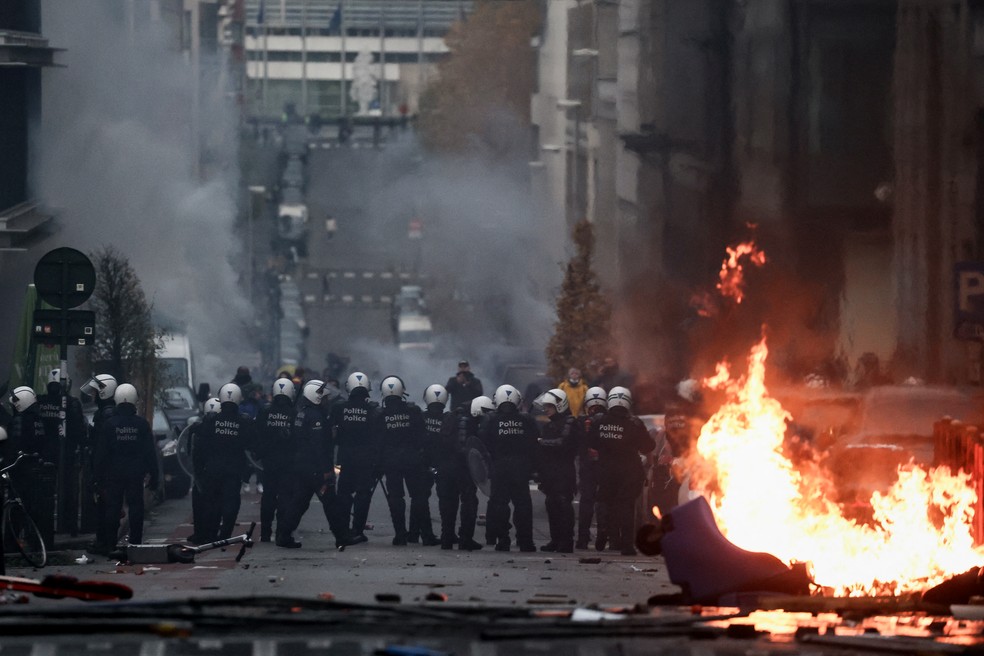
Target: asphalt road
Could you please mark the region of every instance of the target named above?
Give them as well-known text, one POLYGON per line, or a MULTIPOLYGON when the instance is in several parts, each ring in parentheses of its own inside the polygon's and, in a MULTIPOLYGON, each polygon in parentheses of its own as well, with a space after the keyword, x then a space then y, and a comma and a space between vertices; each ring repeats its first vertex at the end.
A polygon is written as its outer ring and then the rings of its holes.
MULTIPOLYGON (((370 511, 370 542, 336 551, 319 503, 315 500, 304 517, 296 536, 304 546, 293 551, 257 542, 238 565, 234 562, 236 547, 199 554, 195 564, 121 565, 99 556, 82 565, 74 562, 84 554, 78 549, 54 554, 59 564, 37 572, 23 568, 8 568, 9 575, 34 576, 60 573, 88 580, 109 580, 133 587, 135 600, 264 595, 313 597, 329 593, 344 601, 374 602, 377 594, 397 594, 403 602, 425 601, 430 593, 445 595, 450 603, 565 605, 597 603, 608 606, 623 606, 645 601, 651 594, 677 591, 669 584, 662 558, 624 557, 615 552, 578 551, 572 554, 497 552, 488 547, 478 552, 443 551, 438 547, 395 547, 390 544, 394 534, 383 494, 378 489, 370 511), (579 562, 584 558, 601 560, 593 563, 579 562)), ((150 512, 144 533, 147 543, 173 543, 190 534, 190 497, 169 501, 150 512)), ((259 521, 259 494, 243 493, 239 522, 243 532, 251 521, 259 521)), ((535 539, 539 546, 547 542, 543 495, 534 491, 535 539)), ((440 532, 436 496, 430 498, 435 533, 440 532)), ((30 603, 65 604, 81 602, 36 599, 30 603)), ((484 537, 484 528, 479 526, 477 538, 484 537)), ((480 496, 480 511, 484 511, 485 499, 480 496)))

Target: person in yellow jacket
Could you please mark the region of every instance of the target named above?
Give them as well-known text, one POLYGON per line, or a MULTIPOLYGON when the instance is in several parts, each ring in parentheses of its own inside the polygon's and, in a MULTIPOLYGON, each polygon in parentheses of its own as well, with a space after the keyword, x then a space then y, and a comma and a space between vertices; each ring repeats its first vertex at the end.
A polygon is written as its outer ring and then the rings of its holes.
POLYGON ((581 414, 588 387, 587 383, 582 379, 580 369, 573 367, 569 369, 567 378, 556 386, 566 393, 570 411, 572 416, 577 416, 581 414))

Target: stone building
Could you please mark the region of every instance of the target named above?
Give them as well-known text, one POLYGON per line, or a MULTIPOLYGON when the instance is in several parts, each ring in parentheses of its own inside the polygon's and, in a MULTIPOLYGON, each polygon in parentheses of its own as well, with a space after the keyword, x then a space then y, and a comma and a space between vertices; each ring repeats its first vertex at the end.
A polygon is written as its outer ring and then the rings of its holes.
MULTIPOLYGON (((567 95, 582 95, 579 141, 567 140, 566 181, 584 175, 569 222, 584 214, 599 227, 599 274, 631 304, 646 298, 643 311, 630 312, 623 353, 649 329, 661 333, 660 352, 679 352, 694 324, 656 320, 651 296, 685 302, 686 292, 712 280, 726 244, 748 235, 747 222, 770 253, 770 281, 751 304, 776 335, 776 358, 794 377, 820 367, 851 376, 863 354, 876 355, 886 376, 958 383, 975 380, 980 343, 956 338, 954 319, 954 264, 981 259, 984 186, 979 164, 984 147, 981 113, 981 56, 984 52, 984 7, 969 0, 753 0, 626 0, 573 2, 566 17, 567 95)), ((544 49, 552 35, 546 27, 544 49)))

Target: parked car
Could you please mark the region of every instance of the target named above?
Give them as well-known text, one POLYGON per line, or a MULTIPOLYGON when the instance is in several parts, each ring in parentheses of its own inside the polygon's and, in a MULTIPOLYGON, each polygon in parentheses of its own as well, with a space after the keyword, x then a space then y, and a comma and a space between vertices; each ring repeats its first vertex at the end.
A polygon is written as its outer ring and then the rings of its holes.
POLYGON ((176 435, 186 426, 190 418, 201 415, 198 402, 192 389, 186 386, 179 386, 164 389, 162 393, 161 408, 176 435))
POLYGON ((945 416, 967 423, 980 424, 984 421, 984 395, 978 390, 966 390, 950 387, 920 386, 887 386, 873 388, 863 395, 859 422, 855 430, 839 437, 829 451, 826 464, 833 476, 841 502, 865 505, 874 491, 885 491, 897 480, 897 467, 911 461, 929 467, 934 461, 933 427, 935 422, 945 416))

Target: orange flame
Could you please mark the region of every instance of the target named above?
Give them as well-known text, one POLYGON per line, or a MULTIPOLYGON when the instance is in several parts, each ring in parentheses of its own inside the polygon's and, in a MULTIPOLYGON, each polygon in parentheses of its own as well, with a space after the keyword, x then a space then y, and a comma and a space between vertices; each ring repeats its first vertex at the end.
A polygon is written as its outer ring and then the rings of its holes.
POLYGON ((952 473, 947 466, 928 470, 911 464, 899 469, 899 479, 887 493, 875 493, 870 500, 875 520, 870 526, 846 517, 841 507, 827 496, 834 488, 829 475, 815 462, 793 464, 782 450, 789 413, 768 394, 764 381, 768 351, 764 337, 750 352, 747 375, 732 380, 724 363, 705 384, 726 391, 727 401, 703 427, 687 468, 691 474, 691 487, 702 492, 710 502, 722 532, 735 544, 747 550, 772 553, 786 562, 811 562, 816 582, 838 594, 898 594, 921 590, 982 563, 984 550, 973 545, 971 523, 976 494, 966 473, 952 473))
POLYGON ((728 258, 722 263, 717 288, 723 296, 734 298, 736 303, 740 304, 744 297, 744 269, 743 260, 760 267, 766 263, 766 257, 764 251, 758 249, 753 240, 737 244, 735 247, 727 247, 728 258))

